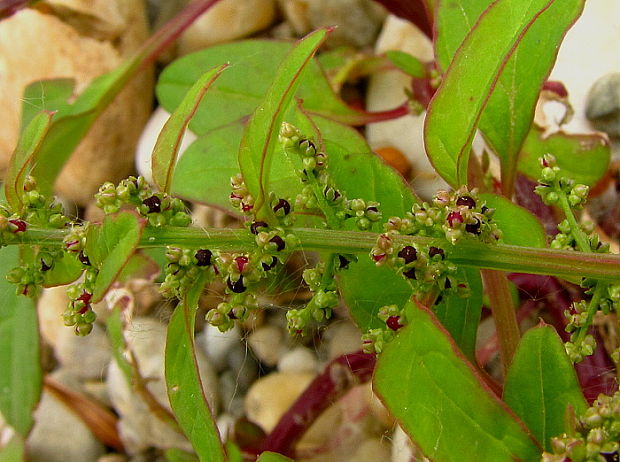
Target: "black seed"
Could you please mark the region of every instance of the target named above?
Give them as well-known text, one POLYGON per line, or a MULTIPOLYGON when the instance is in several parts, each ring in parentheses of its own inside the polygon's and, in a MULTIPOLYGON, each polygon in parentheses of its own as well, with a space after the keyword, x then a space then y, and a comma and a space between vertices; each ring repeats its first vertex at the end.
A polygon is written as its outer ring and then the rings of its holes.
POLYGON ((447 278, 446 278, 444 286, 445 289, 450 289, 452 286, 450 280, 447 278))
POLYGON ((281 208, 283 211, 285 216, 289 214, 291 209, 290 204, 289 202, 284 199, 280 199, 277 204, 273 207, 273 212, 278 212, 281 208))
POLYGON ((274 268, 276 265, 278 261, 276 257, 272 257, 272 262, 269 264, 262 262, 262 268, 266 271, 268 271, 274 268))
POLYGON ((90 266, 91 264, 90 260, 89 260, 88 256, 85 255, 83 251, 80 251, 79 255, 78 253, 78 258, 81 263, 87 266, 90 266))
POLYGON ((481 211, 481 213, 486 214, 489 210, 490 209, 486 206, 482 206, 481 211))
POLYGON ((41 263, 41 271, 45 272, 46 271, 50 270, 52 267, 52 266, 47 264, 44 259, 40 259, 41 263))
POLYGON ((197 266, 201 267, 203 266, 207 266, 211 264, 212 253, 210 250, 206 249, 200 249, 196 252, 195 257, 197 261, 197 266))
POLYGON ((230 290, 235 293, 243 293, 246 289, 246 288, 243 283, 243 276, 240 276, 238 280, 233 283, 229 277, 227 281, 227 284, 230 290))
POLYGON ((406 278, 415 280, 417 279, 416 277, 415 270, 416 269, 412 268, 405 272, 403 272, 403 274, 406 278))
POLYGON ((256 236, 259 232, 259 228, 268 228, 268 224, 266 222, 260 221, 254 221, 250 226, 250 232, 256 236))
POLYGON ((350 262, 350 260, 349 260, 342 255, 338 255, 339 261, 339 269, 347 269, 350 262))
POLYGON ((417 259, 417 253, 416 249, 412 246, 405 246, 399 251, 398 256, 404 260, 405 264, 411 263, 417 259))
POLYGON ((481 224, 480 222, 477 218, 475 224, 468 224, 465 226, 465 230, 470 233, 475 235, 479 235, 481 231, 480 230, 481 224))
POLYGON ((431 258, 435 256, 436 255, 441 255, 442 261, 445 257, 444 250, 440 248, 432 246, 429 249, 429 255, 431 258))
POLYGON ((468 196, 461 196, 457 199, 456 204, 458 206, 465 206, 471 209, 475 208, 476 204, 475 200, 472 198, 468 196))
POLYGON ((434 305, 438 305, 442 302, 443 298, 440 294, 435 301, 434 305))
POLYGON ((230 311, 229 311, 227 315, 230 319, 234 320, 238 319, 237 317, 232 310, 230 311))
POLYGON ((378 212, 378 208, 375 206, 370 206, 366 208, 367 213, 369 211, 374 212, 378 212))
POLYGON ((149 212, 147 213, 157 213, 161 212, 161 199, 158 197, 154 195, 146 199, 141 202, 149 208, 149 212))
POLYGON ((616 451, 612 453, 605 453, 601 452, 600 454, 604 457, 607 462, 617 462, 620 460, 618 451, 616 451))
POLYGON ((276 244, 277 250, 278 251, 282 251, 285 247, 285 243, 283 239, 279 236, 276 235, 269 240, 269 242, 276 244))

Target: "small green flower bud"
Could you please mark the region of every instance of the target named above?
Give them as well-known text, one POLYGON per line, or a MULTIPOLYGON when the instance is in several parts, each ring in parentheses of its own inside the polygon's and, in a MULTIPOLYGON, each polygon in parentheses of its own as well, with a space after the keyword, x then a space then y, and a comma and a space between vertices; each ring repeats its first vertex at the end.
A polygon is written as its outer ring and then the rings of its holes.
POLYGON ((553 182, 556 178, 556 173, 553 168, 548 167, 546 167, 542 169, 541 173, 541 177, 543 181, 549 183, 553 182))

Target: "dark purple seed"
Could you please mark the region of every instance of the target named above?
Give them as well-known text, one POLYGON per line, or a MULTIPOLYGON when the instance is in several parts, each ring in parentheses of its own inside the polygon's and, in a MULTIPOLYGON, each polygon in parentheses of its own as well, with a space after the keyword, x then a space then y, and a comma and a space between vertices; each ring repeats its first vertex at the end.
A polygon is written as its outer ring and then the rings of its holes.
POLYGON ((273 212, 277 212, 281 209, 283 210, 284 214, 284 215, 288 215, 290 213, 291 207, 289 202, 284 199, 279 199, 278 203, 273 207, 273 212))
POLYGON ((471 209, 475 208, 476 204, 475 200, 472 198, 468 196, 461 196, 457 199, 456 204, 458 206, 465 206, 471 209))
POLYGON ((618 451, 616 451, 612 453, 605 453, 601 452, 600 454, 603 456, 606 461, 607 462, 616 462, 620 461, 620 459, 618 451))
POLYGON ((390 316, 386 321, 386 323, 387 327, 394 331, 396 331, 403 327, 405 327, 399 322, 400 320, 400 316, 390 316))
POLYGON ((404 260, 405 264, 411 263, 417 259, 417 253, 416 249, 412 246, 405 246, 399 251, 398 256, 404 260))
POLYGON ((161 211, 161 199, 155 195, 154 195, 142 201, 144 205, 148 207, 149 211, 148 213, 160 213, 161 211))
POLYGON ((227 315, 229 318, 230 319, 234 320, 238 319, 237 317, 232 310, 230 311, 229 311, 227 315))
POLYGON ((276 265, 278 261, 276 257, 272 257, 272 262, 269 264, 262 262, 262 268, 266 271, 268 271, 274 268, 276 265))
POLYGON ((17 219, 13 219, 8 222, 12 224, 17 228, 12 231, 15 234, 19 232, 25 232, 27 228, 27 223, 22 220, 17 219))
POLYGON ((84 265, 89 266, 91 266, 91 263, 88 257, 88 256, 85 255, 83 251, 80 251, 79 255, 78 253, 78 258, 80 262, 84 265))
POLYGON ((342 255, 338 255, 339 261, 339 269, 347 269, 349 265, 350 261, 350 260, 346 258, 342 255))
POLYGON ((285 247, 285 243, 283 239, 279 236, 276 235, 269 240, 269 242, 276 244, 277 250, 278 251, 282 251, 285 247))
POLYGON ((238 280, 234 282, 231 281, 230 276, 227 281, 227 285, 230 290, 235 293, 243 293, 246 289, 246 288, 243 283, 243 276, 240 276, 238 280))
POLYGON ((196 252, 195 257, 197 261, 197 266, 207 266, 211 264, 212 253, 210 250, 206 249, 200 249, 196 252))
POLYGON ((429 255, 431 258, 435 256, 436 255, 441 255, 442 261, 445 257, 444 250, 440 248, 432 246, 429 249, 429 255))
POLYGON ((465 229, 468 232, 475 235, 479 235, 481 231, 480 230, 481 225, 480 221, 476 218, 476 223, 472 224, 466 224, 465 229))
POLYGON ((41 271, 45 272, 46 271, 50 270, 52 267, 52 266, 47 264, 44 259, 40 259, 41 263, 41 271))
POLYGON ((486 214, 489 210, 490 209, 486 206, 482 206, 481 211, 481 213, 486 214))
POLYGON ((445 289, 450 289, 452 286, 450 280, 447 278, 446 278, 444 286, 445 289))
POLYGON ((442 295, 439 295, 436 299, 434 303, 435 305, 439 305, 442 301, 443 299, 442 295))
POLYGON ((259 228, 268 228, 268 224, 266 222, 260 221, 254 221, 250 226, 250 232, 256 236, 259 232, 259 228))
POLYGON ((413 279, 413 280, 417 279, 414 268, 412 268, 405 272, 403 272, 403 274, 404 276, 409 279, 413 279))

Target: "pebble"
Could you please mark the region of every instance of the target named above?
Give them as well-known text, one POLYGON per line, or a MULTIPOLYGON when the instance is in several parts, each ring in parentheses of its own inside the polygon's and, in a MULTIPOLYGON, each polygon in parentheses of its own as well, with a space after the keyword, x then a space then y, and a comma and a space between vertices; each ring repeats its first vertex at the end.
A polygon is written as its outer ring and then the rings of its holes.
POLYGON ((309 349, 305 347, 297 347, 282 355, 278 361, 277 368, 279 372, 287 373, 310 372, 317 372, 318 368, 318 361, 315 354, 309 349))
POLYGON ((284 332, 279 327, 271 325, 265 325, 258 328, 250 334, 247 341, 252 350, 258 359, 267 366, 272 367, 276 365, 279 359, 286 351, 284 343, 284 332))
POLYGON ((230 350, 227 359, 228 368, 235 378, 235 386, 238 393, 245 393, 257 377, 258 375, 258 365, 257 363, 244 344, 240 342, 240 343, 230 350))
POLYGON ((105 451, 104 445, 96 439, 81 419, 51 394, 44 391, 35 414, 36 422, 27 440, 28 454, 28 460, 32 462, 64 462, 68 461, 95 462, 105 451))
POLYGON ((77 336, 71 328, 66 328, 60 332, 56 345, 55 354, 60 364, 67 370, 82 379, 102 379, 105 375, 106 370, 111 358, 111 347, 107 336, 104 330, 98 324, 94 324, 92 332, 88 335, 84 337, 77 336))
MULTIPOLYGON (((134 454, 151 447, 162 448, 177 447, 191 451, 191 446, 184 437, 151 413, 147 405, 128 385, 124 375, 115 362, 111 361, 106 381, 111 402, 119 415, 119 433, 129 453, 134 454)), ((137 358, 141 374, 145 380, 149 390, 158 402, 166 408, 170 409, 165 385, 164 370, 164 354, 166 334, 166 326, 153 319, 137 317, 133 319, 131 326, 126 335, 127 342, 137 358)), ((219 401, 217 375, 202 350, 197 350, 197 359, 205 394, 213 410, 217 410, 219 401)))
POLYGON ((414 459, 414 453, 409 436, 405 433, 399 425, 397 425, 392 435, 391 462, 411 462, 412 460, 419 460, 423 462, 427 460, 422 455, 420 459, 416 458, 414 459))
POLYGON ((281 417, 289 408, 315 377, 315 374, 307 373, 284 373, 274 372, 254 382, 247 394, 245 401, 245 411, 247 416, 250 420, 258 425, 267 433, 273 429, 281 417))
POLYGON ((44 288, 37 304, 37 311, 41 335, 50 346, 55 347, 59 337, 67 331, 73 332, 72 329, 64 325, 63 318, 63 314, 69 303, 69 299, 66 293, 66 287, 60 286, 58 287, 44 288))
MULTIPOLYGON (((366 131, 367 141, 373 150, 395 149, 405 156, 412 168, 411 176, 407 177, 416 193, 424 199, 428 199, 439 189, 444 189, 448 186, 436 173, 425 153, 423 137, 424 113, 419 115, 411 114, 397 119, 368 125, 366 131)), ((433 59, 432 44, 425 35, 409 22, 392 15, 388 16, 375 46, 375 52, 379 54, 391 50, 400 50, 411 54, 424 62, 433 59)), ((410 87, 411 78, 399 71, 389 70, 374 74, 370 79, 367 95, 367 109, 371 111, 387 110, 399 106, 406 98, 404 89, 410 87)))
MULTIPOLYGON (((0 104, 4 111, 3 122, 0 126, 0 171, 5 170, 18 139, 23 88, 35 80, 57 78, 73 78, 76 82, 76 92, 80 92, 96 77, 116 67, 142 44, 148 35, 144 6, 142 0, 116 0, 93 2, 79 0, 80 5, 100 5, 104 10, 90 14, 64 14, 63 18, 72 18, 70 25, 52 14, 44 14, 32 9, 23 9, 0 23, 0 104), (109 41, 81 34, 86 30, 92 30, 93 22, 112 8, 122 15, 122 35, 109 41), (80 28, 75 21, 82 21, 80 28)), ((132 172, 135 144, 152 108, 153 73, 147 70, 138 75, 104 112, 70 158, 56 184, 56 192, 70 200, 85 206, 99 187, 105 180, 117 181, 132 172)))
POLYGON ((370 438, 363 441, 358 447, 351 460, 355 460, 357 462, 367 462, 386 461, 390 459, 390 446, 383 440, 379 438, 370 438))
POLYGON ((344 354, 357 352, 362 349, 361 331, 350 321, 342 321, 330 324, 327 328, 324 335, 324 339, 327 343, 327 351, 328 359, 331 360, 344 354))
POLYGON ((599 78, 594 84, 587 95, 586 108, 586 116, 595 128, 604 132, 611 136, 616 137, 620 137, 620 73, 612 73, 599 78))
POLYGON ((204 330, 196 336, 196 343, 197 347, 201 347, 208 357, 211 363, 219 373, 226 369, 228 353, 236 346, 241 345, 241 338, 238 326, 225 332, 221 332, 218 328, 206 323, 204 330))
POLYGON ((275 19, 275 0, 223 0, 211 8, 200 17, 183 33, 178 42, 178 54, 184 55, 218 43, 228 42, 248 36, 270 26, 275 19))

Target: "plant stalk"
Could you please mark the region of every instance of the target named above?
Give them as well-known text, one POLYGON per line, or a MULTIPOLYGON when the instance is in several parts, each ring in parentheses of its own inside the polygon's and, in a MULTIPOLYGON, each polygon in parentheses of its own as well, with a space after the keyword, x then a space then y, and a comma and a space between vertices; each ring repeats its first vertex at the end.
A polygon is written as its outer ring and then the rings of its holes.
MULTIPOLYGON (((446 248, 446 258, 457 265, 486 269, 534 274, 552 275, 565 278, 586 277, 608 281, 620 281, 620 255, 525 247, 502 244, 486 244, 470 239, 464 239, 453 246, 447 243, 444 239, 413 236, 396 236, 392 239, 396 245, 432 245, 446 248)), ((138 245, 143 248, 154 247, 179 246, 194 248, 207 248, 224 251, 246 251, 256 245, 254 237, 246 229, 196 228, 170 228, 146 228, 138 245)), ((361 254, 369 252, 375 244, 379 234, 368 232, 305 228, 289 228, 288 231, 296 236, 300 244, 298 250, 361 254)), ((25 232, 16 235, 17 240, 7 244, 20 244, 54 246, 63 246, 63 239, 71 230, 30 228, 25 232)))

